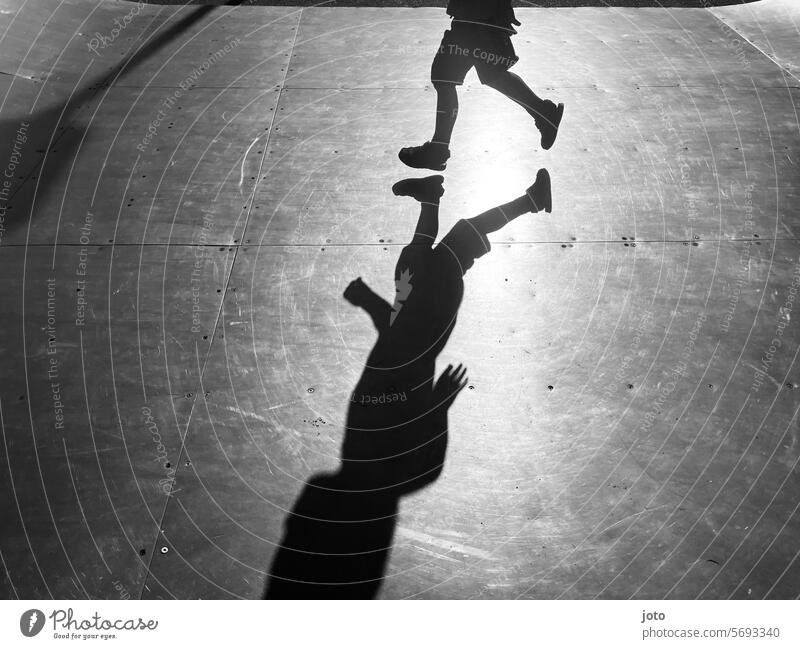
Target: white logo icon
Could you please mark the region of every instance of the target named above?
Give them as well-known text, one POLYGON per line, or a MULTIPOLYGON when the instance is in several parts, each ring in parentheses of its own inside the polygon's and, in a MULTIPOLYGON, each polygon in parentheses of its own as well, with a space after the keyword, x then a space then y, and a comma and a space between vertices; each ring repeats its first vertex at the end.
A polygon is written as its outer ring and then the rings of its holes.
POLYGON ((27 637, 32 637, 37 635, 43 628, 45 621, 45 617, 43 612, 37 609, 31 609, 22 614, 20 621, 20 629, 23 635, 27 637))

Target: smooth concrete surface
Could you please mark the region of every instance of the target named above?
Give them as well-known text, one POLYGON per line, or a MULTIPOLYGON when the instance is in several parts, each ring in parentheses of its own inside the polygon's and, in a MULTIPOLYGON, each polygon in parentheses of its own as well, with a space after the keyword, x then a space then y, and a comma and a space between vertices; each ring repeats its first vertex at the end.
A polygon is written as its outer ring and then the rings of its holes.
MULTIPOLYGON (((11 172, 0 239, 1 595, 15 597, 259 598, 288 517, 309 476, 338 466, 348 402, 376 335, 368 317, 342 299, 345 287, 359 275, 391 303, 397 257, 412 235, 418 212, 413 201, 392 196, 391 183, 412 174, 397 159, 397 150, 429 138, 436 104, 428 69, 448 19, 438 8, 142 7, 124 1, 32 0, 0 4, 0 167, 11 172)), ((790 0, 765 0, 742 7, 713 9, 521 8, 517 72, 542 94, 567 104, 559 141, 545 153, 529 115, 470 76, 463 90, 441 209, 441 234, 461 219, 520 195, 543 166, 553 177, 554 213, 523 216, 490 237, 493 249, 468 272, 457 324, 438 365, 465 363, 471 381, 450 409, 448 454, 439 480, 401 501, 380 598, 793 598, 800 597, 798 387, 800 84, 799 8, 790 0)))

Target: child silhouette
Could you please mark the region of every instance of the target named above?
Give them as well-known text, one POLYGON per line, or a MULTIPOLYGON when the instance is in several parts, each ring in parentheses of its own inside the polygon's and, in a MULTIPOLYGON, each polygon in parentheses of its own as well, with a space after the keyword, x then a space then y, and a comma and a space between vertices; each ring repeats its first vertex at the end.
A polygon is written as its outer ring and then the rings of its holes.
MULTIPOLYGON (((414 422, 430 422, 429 416, 439 405, 434 388, 435 363, 453 331, 464 292, 463 276, 491 247, 487 236, 523 214, 552 209, 550 176, 545 169, 541 169, 534 184, 519 198, 472 218, 459 220, 437 245, 439 201, 444 192, 442 176, 403 180, 393 186, 395 195, 412 197, 421 203, 421 211, 412 240, 401 252, 395 270, 396 296, 393 306, 376 294, 359 278, 350 283, 343 295, 346 299, 369 313, 378 333, 378 338, 369 356, 363 373, 352 395, 347 433, 343 447, 343 461, 372 461, 379 455, 398 456, 403 449, 416 446, 408 442, 419 433, 419 426, 398 436, 385 425, 390 412, 394 418, 392 426, 414 422), (381 444, 381 454, 370 448, 376 444, 381 444), (377 436, 375 430, 386 431, 377 436)), ((389 461, 384 466, 374 465, 383 477, 394 474, 389 461)))
POLYGON ((537 96, 518 75, 509 70, 519 60, 510 39, 520 24, 516 19, 510 0, 450 0, 446 11, 452 18, 451 28, 446 31, 432 65, 431 79, 437 94, 437 110, 435 131, 431 140, 420 146, 402 148, 399 155, 402 162, 411 168, 421 168, 443 171, 450 156, 450 142, 458 112, 458 99, 457 86, 463 84, 467 72, 474 66, 482 83, 500 92, 520 105, 533 117, 541 135, 541 145, 544 150, 550 149, 555 141, 565 106, 537 96))
POLYGON ((348 284, 343 297, 369 314, 379 334, 349 404, 339 471, 309 478, 286 521, 284 536, 270 568, 271 577, 264 596, 279 599, 372 598, 378 593, 393 540, 400 499, 434 482, 442 472, 448 443, 448 410, 467 383, 465 368, 448 366, 435 381, 435 362, 453 330, 463 294, 463 275, 477 259, 490 250, 487 236, 521 214, 551 209, 550 178, 546 170, 540 170, 535 183, 518 199, 473 218, 459 221, 437 246, 432 246, 437 236, 439 200, 444 191, 442 176, 400 181, 393 188, 394 194, 413 197, 421 203, 421 213, 411 243, 402 250, 395 272, 397 290, 394 306, 376 294, 359 278, 348 284))

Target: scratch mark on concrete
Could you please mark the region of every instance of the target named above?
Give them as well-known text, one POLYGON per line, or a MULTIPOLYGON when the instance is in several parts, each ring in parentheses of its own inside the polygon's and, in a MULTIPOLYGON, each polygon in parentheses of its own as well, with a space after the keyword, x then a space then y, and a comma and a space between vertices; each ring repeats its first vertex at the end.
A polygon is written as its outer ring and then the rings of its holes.
POLYGON ((445 539, 441 539, 422 532, 417 531, 402 527, 398 527, 398 534, 406 537, 412 540, 442 549, 449 552, 456 552, 486 560, 493 559, 491 553, 482 550, 445 539))
POLYGON ((227 406, 225 409, 230 412, 237 414, 243 417, 251 418, 262 423, 269 423, 269 419, 265 417, 252 412, 248 412, 239 408, 232 406, 227 406))
POLYGON ((596 536, 601 536, 608 531, 633 518, 637 518, 643 514, 649 513, 666 507, 669 505, 663 505, 650 509, 646 508, 640 511, 625 517, 608 526, 598 533, 596 536))
POLYGON ((411 546, 420 551, 440 559, 443 559, 455 563, 460 563, 456 559, 433 551, 426 548, 415 545, 411 546))
POLYGON ((782 387, 780 383, 779 383, 772 377, 768 374, 762 372, 762 370, 745 361, 742 361, 742 364, 758 373, 763 373, 763 375, 773 383, 777 388, 781 389, 782 387))
POLYGON ((256 138, 255 138, 246 151, 242 159, 240 170, 240 176, 239 187, 242 189, 245 172, 244 168, 246 163, 247 158, 254 145, 256 144, 261 137, 260 135, 256 138))

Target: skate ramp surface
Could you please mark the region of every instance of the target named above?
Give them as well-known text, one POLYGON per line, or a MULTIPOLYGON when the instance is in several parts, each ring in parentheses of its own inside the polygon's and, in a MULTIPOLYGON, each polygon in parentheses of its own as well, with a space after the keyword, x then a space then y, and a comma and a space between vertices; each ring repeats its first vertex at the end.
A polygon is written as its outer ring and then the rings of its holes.
MULTIPOLYGON (((348 403, 375 337, 371 322, 341 298, 347 283, 360 276, 391 303, 395 262, 413 230, 418 207, 391 194, 392 183, 409 174, 396 158, 399 148, 428 138, 435 104, 429 64, 448 21, 439 8, 189 7, 37 0, 3 3, 0 12, 0 164, 9 174, 1 201, 0 423, 3 433, 1 591, 5 597, 261 597, 287 519, 310 476, 337 468, 348 403)), ((542 94, 565 102, 567 110, 557 146, 545 153, 527 114, 468 76, 447 175, 439 231, 521 193, 545 165, 553 178, 554 214, 521 218, 490 237, 493 249, 469 271, 458 322, 440 363, 465 363, 471 382, 451 408, 447 457, 439 480, 402 501, 380 598, 795 598, 798 594, 798 347, 796 294, 800 195, 796 15, 792 2, 766 0, 735 8, 520 8, 516 71, 542 94)))

